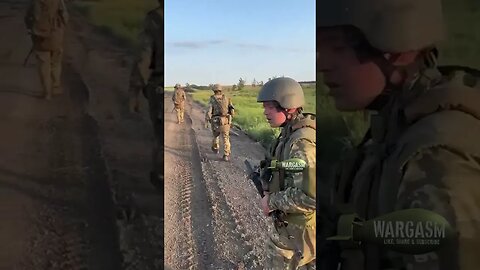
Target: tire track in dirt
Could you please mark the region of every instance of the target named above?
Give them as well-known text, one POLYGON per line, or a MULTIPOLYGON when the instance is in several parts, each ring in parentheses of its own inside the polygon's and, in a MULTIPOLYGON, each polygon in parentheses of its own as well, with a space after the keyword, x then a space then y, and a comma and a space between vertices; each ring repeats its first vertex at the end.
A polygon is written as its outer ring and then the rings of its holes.
POLYGON ((191 205, 192 221, 192 229, 193 235, 197 249, 198 259, 198 269, 211 269, 215 265, 215 261, 218 257, 216 253, 216 244, 214 241, 214 231, 212 222, 213 216, 211 200, 208 195, 204 177, 202 170, 202 166, 200 154, 195 136, 195 132, 192 126, 192 121, 188 113, 185 113, 186 125, 186 132, 183 134, 188 134, 189 143, 191 147, 191 172, 193 189, 191 205))
POLYGON ((246 234, 241 221, 226 198, 220 185, 221 181, 221 177, 214 168, 211 161, 205 157, 201 157, 201 153, 198 145, 195 131, 192 126, 192 119, 189 113, 186 113, 186 118, 190 126, 194 153, 191 155, 195 159, 199 159, 200 163, 202 176, 201 177, 205 186, 208 191, 208 196, 211 202, 212 218, 212 222, 214 226, 215 234, 215 240, 219 239, 216 244, 224 252, 221 256, 216 256, 219 258, 226 256, 220 264, 223 269, 256 269, 259 260, 253 252, 253 247, 249 242, 250 238, 246 234))
MULTIPOLYGON (((213 231, 211 222, 212 218, 210 203, 204 183, 199 154, 195 144, 195 139, 190 120, 186 115, 186 123, 182 125, 176 125, 166 119, 166 172, 166 217, 165 231, 166 239, 166 264, 175 269, 212 269, 215 265, 215 247, 213 231), (176 134, 173 139, 169 134, 176 134), (174 222, 169 218, 174 218, 174 222)), ((164 110, 168 111, 167 105, 164 110)))
MULTIPOLYGON (((192 113, 196 112, 195 119, 199 116, 197 111, 192 110, 193 102, 188 102, 185 117, 186 123, 182 125, 173 124, 175 116, 169 112, 173 110, 166 93, 165 99, 166 143, 173 142, 174 145, 182 145, 181 149, 174 157, 172 145, 166 145, 166 160, 171 159, 167 163, 176 163, 187 170, 186 178, 181 174, 184 182, 191 175, 191 184, 187 184, 183 195, 178 198, 182 204, 182 209, 186 215, 191 214, 190 218, 194 242, 194 246, 191 250, 195 251, 196 269, 261 269, 261 259, 259 255, 263 246, 255 235, 258 230, 252 230, 256 225, 247 223, 255 220, 245 220, 246 214, 238 212, 249 209, 251 202, 239 208, 237 204, 242 202, 235 201, 236 196, 231 197, 231 190, 227 194, 224 185, 231 180, 226 181, 225 176, 230 177, 234 174, 234 178, 240 173, 236 167, 228 163, 214 159, 200 149, 199 140, 192 118, 192 113), (185 155, 189 151, 191 155, 185 155)), ((171 233, 180 235, 186 233, 177 228, 170 232, 166 229, 166 236, 171 233)), ((170 189, 169 185, 174 182, 166 174, 166 190, 170 189)), ((172 216, 171 209, 166 209, 166 216, 172 216)), ((237 181, 246 182, 243 178, 237 181)), ((206 147, 202 145, 202 150, 206 147)), ((201 134, 205 133, 200 130, 201 134)))
POLYGON ((231 269, 245 267, 245 269, 257 269, 259 260, 253 251, 253 247, 250 242, 252 238, 247 233, 243 225, 243 223, 229 201, 225 197, 221 184, 221 177, 214 168, 213 164, 210 160, 204 159, 203 166, 204 176, 210 180, 208 180, 212 198, 215 198, 215 202, 212 206, 216 214, 215 219, 216 225, 220 229, 217 235, 223 235, 224 239, 224 243, 228 243, 232 247, 227 251, 228 258, 235 260, 229 262, 228 269, 231 269))
MULTIPOLYGON (((224 209, 228 209, 230 222, 235 226, 229 225, 233 228, 229 234, 238 241, 242 242, 248 252, 243 255, 241 249, 237 249, 238 254, 231 254, 230 258, 234 262, 239 262, 239 268, 244 267, 247 269, 261 269, 264 257, 264 249, 267 236, 267 229, 270 225, 269 220, 262 214, 258 204, 260 198, 256 192, 254 186, 245 174, 243 160, 247 158, 255 160, 260 160, 263 156, 265 150, 257 143, 253 141, 245 134, 240 130, 231 130, 231 141, 232 158, 230 162, 224 162, 215 154, 211 153, 210 148, 212 137, 210 130, 204 128, 204 122, 202 109, 202 105, 193 101, 190 108, 190 114, 195 117, 194 127, 197 132, 197 141, 200 146, 200 152, 203 157, 204 174, 211 177, 211 184, 218 194, 214 196, 221 198, 224 209)), ((229 248, 227 244, 225 248, 229 248)))

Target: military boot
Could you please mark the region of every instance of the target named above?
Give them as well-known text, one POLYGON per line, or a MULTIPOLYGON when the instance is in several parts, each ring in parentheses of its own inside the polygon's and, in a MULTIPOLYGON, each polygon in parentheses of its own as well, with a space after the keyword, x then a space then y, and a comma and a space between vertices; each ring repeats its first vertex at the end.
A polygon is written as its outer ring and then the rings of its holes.
POLYGON ((227 162, 231 160, 230 159, 229 155, 224 155, 223 158, 223 160, 227 162))
POLYGON ((214 153, 218 154, 219 153, 219 149, 217 149, 212 146, 211 149, 214 153))

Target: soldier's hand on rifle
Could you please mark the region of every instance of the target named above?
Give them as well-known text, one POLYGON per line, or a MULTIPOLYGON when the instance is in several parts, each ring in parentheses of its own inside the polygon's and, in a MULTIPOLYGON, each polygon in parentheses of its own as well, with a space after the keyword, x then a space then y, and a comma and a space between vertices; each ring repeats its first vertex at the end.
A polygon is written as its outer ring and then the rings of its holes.
POLYGON ((269 193, 265 192, 264 195, 265 195, 261 200, 261 207, 263 212, 265 216, 269 216, 269 215, 271 211, 269 207, 269 193))

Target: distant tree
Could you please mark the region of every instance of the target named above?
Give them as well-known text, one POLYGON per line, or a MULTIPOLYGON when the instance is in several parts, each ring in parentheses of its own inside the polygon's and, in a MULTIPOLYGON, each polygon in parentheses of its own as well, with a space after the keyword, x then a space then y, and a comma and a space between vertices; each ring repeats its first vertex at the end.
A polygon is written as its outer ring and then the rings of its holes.
POLYGON ((256 87, 258 83, 255 78, 254 78, 252 82, 252 87, 256 87))
POLYGON ((263 86, 264 84, 263 80, 258 83, 259 86, 263 86))
POLYGON ((237 85, 234 84, 232 87, 232 91, 238 90, 237 89, 237 85))

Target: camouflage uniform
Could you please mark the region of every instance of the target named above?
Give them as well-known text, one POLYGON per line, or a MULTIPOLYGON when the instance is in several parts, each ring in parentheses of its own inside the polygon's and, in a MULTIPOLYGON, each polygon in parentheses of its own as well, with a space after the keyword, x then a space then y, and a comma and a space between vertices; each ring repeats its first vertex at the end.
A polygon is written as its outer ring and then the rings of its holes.
MULTIPOLYGON (((316 200, 316 119, 314 115, 298 113, 284 125, 278 138, 271 146, 267 160, 276 160, 281 161, 293 158, 298 158, 305 161, 308 168, 298 174, 286 171, 273 171, 271 182, 268 186, 269 194, 269 209, 280 211, 286 215, 282 219, 288 223, 286 228, 274 222, 273 230, 269 232, 269 238, 266 248, 266 257, 264 269, 315 269, 316 247, 316 200), (294 256, 294 250, 300 251, 303 259, 294 256)), ((300 108, 304 104, 303 91, 298 83, 289 78, 277 78, 264 85, 257 98, 257 102, 278 101, 283 108, 300 108), (285 93, 285 97, 290 100, 285 102, 281 101, 282 91, 277 83, 282 84, 293 84, 297 93, 285 93), (285 104, 295 97, 301 95, 301 102, 285 104)))
POLYGON ((177 116, 177 123, 183 123, 184 121, 185 103, 186 99, 186 95, 184 90, 178 83, 175 87, 174 94, 173 92, 172 100, 174 103, 174 108, 176 112, 177 116))
POLYGON ((163 113, 164 93, 163 89, 164 75, 164 71, 163 67, 164 63, 163 54, 164 49, 163 38, 163 5, 149 12, 146 17, 143 31, 140 39, 141 45, 136 57, 134 66, 131 73, 130 82, 130 87, 131 97, 130 104, 134 110, 138 111, 138 96, 141 90, 148 101, 150 117, 153 125, 155 138, 155 144, 152 153, 152 158, 153 168, 151 174, 151 182, 160 187, 164 187, 162 182, 163 176, 163 113))
POLYGON ((219 149, 219 143, 220 141, 219 136, 222 135, 224 144, 224 160, 228 160, 231 153, 230 144, 230 129, 232 121, 232 117, 234 113, 233 109, 233 105, 231 99, 226 97, 225 95, 221 93, 221 88, 219 85, 215 85, 214 88, 215 94, 210 97, 208 108, 206 114, 206 121, 210 122, 213 135, 212 145, 211 147, 212 151, 218 153, 219 149))
MULTIPOLYGON (((458 234, 453 245, 423 255, 408 255, 386 250, 365 242, 357 249, 344 248, 339 251, 342 270, 359 269, 377 270, 382 269, 442 270, 453 269, 478 269, 480 258, 477 253, 480 246, 480 145, 480 108, 477 103, 480 98, 480 79, 455 67, 443 68, 435 66, 434 56, 430 55, 417 69, 406 70, 407 80, 400 88, 392 89, 374 101, 375 107, 369 131, 361 144, 346 157, 336 179, 334 204, 326 207, 336 207, 337 213, 330 221, 335 224, 339 214, 357 213, 363 219, 370 219, 396 210, 412 208, 422 208, 434 211, 447 219, 458 234)), ((441 36, 438 26, 442 20, 436 21, 439 17, 440 1, 416 1, 396 9, 391 5, 388 10, 375 9, 371 3, 361 3, 377 12, 394 13, 401 9, 403 17, 393 17, 400 20, 416 15, 420 26, 424 17, 427 27, 410 30, 397 29, 392 36, 378 34, 374 35, 375 29, 385 31, 405 24, 392 21, 383 29, 380 20, 372 29, 352 19, 358 10, 366 10, 355 6, 355 1, 331 1, 319 3, 320 16, 327 19, 321 23, 321 27, 352 24, 364 31, 367 38, 372 44, 384 52, 421 49, 441 36), (341 7, 335 11, 348 10, 353 15, 345 16, 334 14, 333 6, 341 7), (402 31, 415 31, 403 39, 402 31), (334 20, 350 18, 349 23, 334 20), (419 39, 410 39, 413 35, 419 39)), ((324 251, 329 252, 337 248, 332 245, 324 251)), ((382 18, 379 13, 371 15, 376 18, 382 18)))
POLYGON ((36 56, 38 63, 38 69, 44 94, 46 99, 50 99, 53 94, 62 94, 61 83, 62 57, 63 55, 63 43, 65 28, 68 21, 68 14, 63 0, 32 0, 25 16, 25 24, 32 36, 33 47, 33 51, 36 56))

